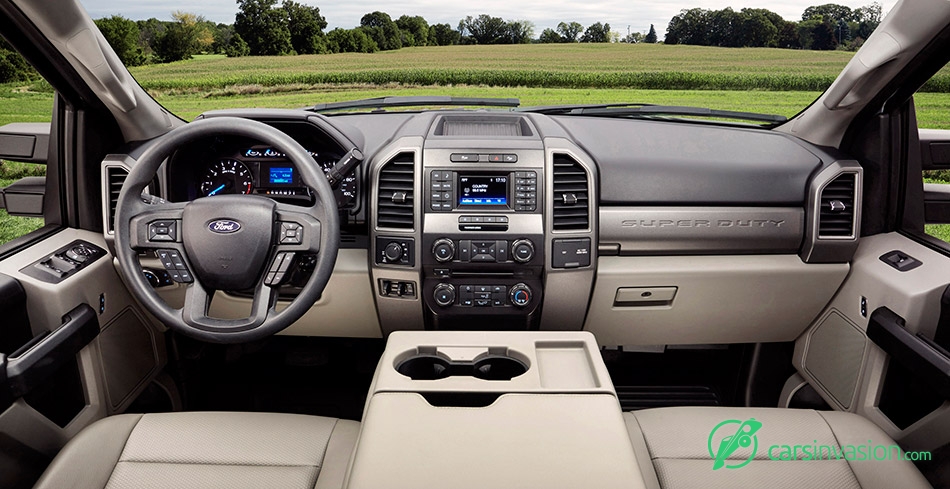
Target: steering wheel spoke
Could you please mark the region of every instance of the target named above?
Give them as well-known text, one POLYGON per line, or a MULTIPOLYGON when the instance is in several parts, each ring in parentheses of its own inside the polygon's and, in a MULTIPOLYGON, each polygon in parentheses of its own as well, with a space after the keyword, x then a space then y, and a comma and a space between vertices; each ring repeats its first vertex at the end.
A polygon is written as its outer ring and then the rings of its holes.
POLYGON ((168 203, 152 204, 138 203, 133 210, 134 214, 130 219, 130 238, 129 243, 131 248, 137 250, 174 248, 179 250, 182 242, 182 215, 186 203, 168 203))
POLYGON ((278 223, 276 240, 275 244, 277 252, 303 252, 315 254, 320 252, 322 222, 313 215, 311 209, 283 203, 277 203, 277 209, 278 223))
POLYGON ((195 281, 186 288, 184 304, 181 310, 181 317, 184 323, 193 328, 210 333, 220 333, 229 334, 252 330, 262 325, 276 313, 273 303, 274 289, 260 281, 254 290, 251 311, 248 317, 237 319, 223 319, 209 316, 210 305, 215 291, 208 289, 199 281, 195 281))

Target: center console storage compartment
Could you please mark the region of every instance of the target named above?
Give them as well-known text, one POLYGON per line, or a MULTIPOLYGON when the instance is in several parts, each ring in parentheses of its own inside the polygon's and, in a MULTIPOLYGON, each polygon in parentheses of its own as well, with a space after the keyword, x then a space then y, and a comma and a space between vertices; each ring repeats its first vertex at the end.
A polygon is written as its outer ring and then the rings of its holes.
POLYGON ((575 488, 579 487, 618 488, 643 488, 644 484, 613 386, 592 334, 584 332, 425 332, 393 332, 382 356, 366 403, 359 441, 350 466, 346 487, 352 489, 387 487, 397 489, 515 487, 575 488))

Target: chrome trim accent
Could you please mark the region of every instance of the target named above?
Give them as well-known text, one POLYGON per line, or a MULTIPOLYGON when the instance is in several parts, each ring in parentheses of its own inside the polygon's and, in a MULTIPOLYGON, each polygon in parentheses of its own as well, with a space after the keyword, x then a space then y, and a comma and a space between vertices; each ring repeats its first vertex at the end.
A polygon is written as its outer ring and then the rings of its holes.
POLYGON ((599 212, 601 228, 600 242, 620 244, 620 254, 698 254, 710 252, 724 253, 728 252, 793 253, 799 250, 802 240, 804 221, 804 212, 801 208, 735 207, 601 207, 599 212))

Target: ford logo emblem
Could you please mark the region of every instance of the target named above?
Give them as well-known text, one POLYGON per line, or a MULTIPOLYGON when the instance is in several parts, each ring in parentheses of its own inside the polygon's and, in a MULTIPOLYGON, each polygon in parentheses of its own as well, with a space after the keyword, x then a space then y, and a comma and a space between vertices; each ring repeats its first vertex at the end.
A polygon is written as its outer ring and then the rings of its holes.
POLYGON ((215 233, 223 234, 227 234, 235 232, 241 229, 241 226, 238 222, 229 220, 216 220, 209 223, 209 230, 215 233))

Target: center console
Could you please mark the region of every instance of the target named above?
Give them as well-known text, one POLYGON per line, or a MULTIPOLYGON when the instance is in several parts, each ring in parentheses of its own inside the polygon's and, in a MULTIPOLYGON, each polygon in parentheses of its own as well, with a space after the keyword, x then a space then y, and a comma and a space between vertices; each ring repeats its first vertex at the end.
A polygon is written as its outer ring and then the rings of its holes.
POLYGON ((422 295, 436 329, 484 329, 487 320, 497 329, 527 329, 537 320, 543 293, 542 275, 544 266, 543 225, 538 196, 542 194, 543 150, 480 150, 447 148, 427 150, 424 168, 424 186, 427 190, 423 217, 422 258, 423 283, 422 295))
POLYGON ((563 138, 544 138, 542 122, 526 114, 434 113, 425 128, 406 128, 406 135, 379 151, 371 169, 374 219, 372 261, 377 306, 384 335, 401 330, 581 330, 596 262, 596 168, 582 150, 563 138))
POLYGON ((394 489, 517 487, 570 488, 586 487, 639 489, 645 485, 617 398, 593 335, 583 332, 395 332, 390 336, 368 395, 359 436, 345 485, 348 489, 388 487, 394 489))

